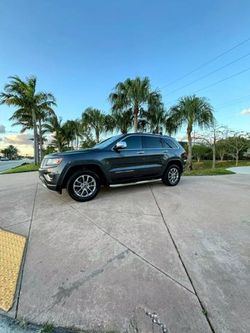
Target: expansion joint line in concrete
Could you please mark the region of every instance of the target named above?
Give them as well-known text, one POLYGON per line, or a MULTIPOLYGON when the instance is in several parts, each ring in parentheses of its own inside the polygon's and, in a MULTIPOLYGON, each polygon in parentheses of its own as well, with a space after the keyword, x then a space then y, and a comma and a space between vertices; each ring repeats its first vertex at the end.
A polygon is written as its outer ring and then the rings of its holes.
POLYGON ((215 333, 215 331, 211 322, 209 318, 208 317, 206 309, 201 300, 195 287, 191 277, 189 273, 182 257, 179 250, 177 245, 174 239, 170 229, 168 225, 160 207, 157 201, 154 193, 151 186, 149 185, 148 185, 153 197, 156 204, 160 213, 165 226, 170 237, 174 246, 178 256, 189 280, 192 286, 199 303, 202 309, 202 311, 205 316, 209 326, 212 332, 215 333))
MULTIPOLYGON (((105 234, 124 247, 128 250, 133 254, 152 267, 165 276, 173 282, 183 288, 187 291, 195 295, 193 291, 188 288, 174 278, 145 258, 126 245, 126 244, 120 241, 120 240, 109 233, 104 229, 101 227, 89 217, 85 213, 83 216, 88 219, 90 223, 94 224, 97 228, 105 234)), ((71 205, 69 206, 75 211, 77 211, 77 213, 82 215, 81 212, 71 205)))
POLYGON ((16 301, 15 319, 17 319, 18 310, 21 291, 22 286, 24 269, 25 263, 26 258, 28 249, 30 236, 33 219, 34 213, 35 204, 37 195, 38 188, 38 184, 37 182, 36 187, 33 202, 31 215, 30 219, 30 223, 28 231, 28 236, 27 236, 25 249, 22 262, 22 266, 19 279, 20 279, 19 287, 17 296, 16 301))

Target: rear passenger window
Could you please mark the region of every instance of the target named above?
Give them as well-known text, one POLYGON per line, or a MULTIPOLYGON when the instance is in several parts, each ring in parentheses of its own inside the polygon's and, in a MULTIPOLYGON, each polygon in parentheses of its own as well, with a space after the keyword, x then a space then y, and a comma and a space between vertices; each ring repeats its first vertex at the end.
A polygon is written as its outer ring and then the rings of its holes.
POLYGON ((157 137, 144 136, 143 139, 143 148, 163 148, 162 139, 157 137))
POLYGON ((128 137, 121 141, 123 141, 127 143, 127 148, 125 149, 140 149, 142 148, 141 137, 139 136, 130 136, 128 137))
POLYGON ((176 143, 172 140, 168 138, 164 138, 164 142, 166 146, 164 147, 169 148, 177 148, 177 147, 176 143))

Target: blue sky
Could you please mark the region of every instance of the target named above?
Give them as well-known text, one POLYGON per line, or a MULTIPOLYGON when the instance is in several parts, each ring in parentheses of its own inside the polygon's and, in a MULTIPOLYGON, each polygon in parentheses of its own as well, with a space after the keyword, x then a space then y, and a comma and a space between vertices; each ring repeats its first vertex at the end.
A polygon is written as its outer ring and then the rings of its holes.
MULTIPOLYGON (((107 97, 117 82, 137 76, 148 76, 151 80, 152 88, 160 89, 167 107, 171 105, 181 96, 191 94, 201 89, 197 94, 208 98, 215 109, 215 114, 219 122, 231 128, 250 131, 250 114, 240 116, 240 111, 250 108, 250 70, 209 88, 204 88, 220 80, 250 68, 250 40, 206 66, 183 78, 183 76, 206 62, 250 37, 249 17, 250 13, 250 0, 244 0, 150 0, 128 0, 124 1, 114 0, 76 0, 72 1, 60 0, 33 1, 29 0, 1 0, 0 7, 1 16, 0 25, 1 42, 0 55, 0 90, 2 90, 10 75, 28 76, 32 74, 37 76, 39 89, 53 92, 56 97, 58 106, 56 112, 65 119, 78 118, 87 106, 96 107, 108 112, 110 107, 107 97), (242 57, 242 59, 184 88, 183 86, 242 57)), ((5 106, 0 106, 0 124, 4 125, 7 131, 19 131, 8 120, 12 111, 5 106)))

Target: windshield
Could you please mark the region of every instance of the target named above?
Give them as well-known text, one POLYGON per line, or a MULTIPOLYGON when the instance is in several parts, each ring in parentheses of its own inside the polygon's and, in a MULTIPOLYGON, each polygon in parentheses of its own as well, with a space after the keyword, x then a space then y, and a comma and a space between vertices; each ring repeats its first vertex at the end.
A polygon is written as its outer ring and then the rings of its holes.
POLYGON ((122 136, 123 135, 115 135, 117 136, 113 136, 102 141, 102 142, 95 145, 94 148, 101 148, 101 149, 106 147, 113 143, 114 142, 122 136))

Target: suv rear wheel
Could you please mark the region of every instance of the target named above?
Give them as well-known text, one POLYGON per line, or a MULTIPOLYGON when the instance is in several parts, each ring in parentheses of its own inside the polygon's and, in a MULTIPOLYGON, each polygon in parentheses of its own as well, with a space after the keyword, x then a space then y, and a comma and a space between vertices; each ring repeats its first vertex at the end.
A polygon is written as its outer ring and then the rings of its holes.
POLYGON ((180 169, 177 165, 173 165, 173 164, 168 167, 167 168, 162 178, 163 183, 166 185, 170 186, 174 186, 178 184, 180 180, 181 174, 180 169))
POLYGON ((99 191, 101 186, 99 176, 95 173, 91 171, 87 170, 82 170, 74 173, 69 179, 67 185, 67 190, 69 194, 74 200, 78 201, 83 202, 91 200, 96 196, 99 191))

